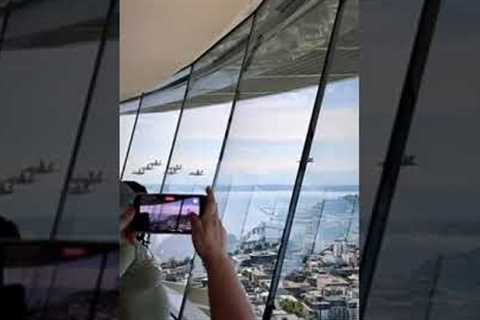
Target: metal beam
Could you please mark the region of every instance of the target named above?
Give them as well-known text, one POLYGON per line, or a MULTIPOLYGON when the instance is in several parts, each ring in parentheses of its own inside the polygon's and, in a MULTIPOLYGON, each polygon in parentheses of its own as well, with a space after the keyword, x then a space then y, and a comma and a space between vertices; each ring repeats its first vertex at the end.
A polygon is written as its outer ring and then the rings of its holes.
MULTIPOLYGON (((239 96, 240 85, 243 73, 245 69, 248 54, 250 45, 252 41, 253 33, 254 28, 256 19, 256 9, 250 17, 253 19, 250 23, 250 30, 247 42, 245 46, 244 53, 242 60, 241 66, 238 77, 230 111, 229 117, 226 128, 222 143, 212 184, 214 187, 216 182, 225 150, 231 125, 233 118, 235 106, 239 96)), ((187 298, 191 285, 191 279, 195 261, 197 257, 196 252, 192 257, 191 262, 191 266, 190 270, 179 313, 178 319, 182 320, 187 298)), ((235 29, 239 28, 249 19, 246 19, 240 24, 235 29)))
POLYGON ((139 116, 143 102, 144 96, 142 93, 139 99, 138 105, 135 118, 134 123, 130 137, 129 142, 125 156, 122 167, 121 175, 120 176, 120 180, 122 180, 125 172, 130 152, 133 139, 138 121, 139 116))
POLYGON ((190 87, 193 70, 193 66, 191 66, 187 81, 185 90, 181 106, 178 117, 175 131, 168 158, 164 172, 161 185, 159 192, 162 193, 164 189, 165 182, 167 177, 169 166, 170 168, 172 158, 176 143, 179 130, 181 125, 183 114, 184 109, 186 101, 188 98, 189 89, 190 87))

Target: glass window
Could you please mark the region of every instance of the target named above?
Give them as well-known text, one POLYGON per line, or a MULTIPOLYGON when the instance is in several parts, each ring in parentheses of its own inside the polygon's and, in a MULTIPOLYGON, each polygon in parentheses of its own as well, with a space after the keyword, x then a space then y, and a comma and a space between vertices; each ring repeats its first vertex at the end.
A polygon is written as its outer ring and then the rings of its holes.
POLYGON ((296 174, 324 60, 338 3, 334 1, 317 2, 312 6, 298 6, 292 11, 282 7, 279 1, 267 1, 258 11, 259 22, 256 26, 245 69, 240 85, 240 90, 216 186, 216 193, 220 211, 228 234, 228 250, 236 264, 257 316, 261 318, 268 293, 273 269, 276 260, 279 242, 284 226, 292 189, 296 174), (279 19, 274 28, 263 29, 269 20, 268 16, 279 19))
MULTIPOLYGON (((125 172, 122 180, 132 180, 144 185, 150 193, 156 193, 160 191, 168 159, 172 146, 182 103, 185 95, 186 83, 182 81, 180 84, 174 85, 160 91, 144 96, 135 131, 133 135, 131 149, 127 161, 125 172)), ((168 264, 175 257, 182 262, 179 266, 179 271, 188 267, 187 261, 193 252, 190 236, 156 235, 151 235, 150 246, 151 251, 161 264, 168 264)), ((172 276, 164 279, 166 289, 169 296, 172 311, 175 315, 179 311, 183 291, 182 286, 177 284, 177 278, 172 276)), ((180 275, 178 280, 183 279, 180 275)))
POLYGON ((478 138, 480 134, 478 120, 480 116, 478 83, 480 46, 478 34, 478 20, 480 16, 480 4, 466 1, 445 1, 441 7, 424 74, 405 152, 414 157, 414 163, 406 163, 401 169, 367 307, 365 318, 370 319, 444 319, 478 319, 480 288, 480 278, 477 271, 479 266, 480 220, 478 213, 478 192, 480 186, 478 138))
POLYGON ((212 183, 232 104, 245 51, 246 44, 251 28, 251 19, 249 19, 197 62, 193 67, 192 75, 175 146, 173 151, 171 163, 167 175, 164 188, 164 192, 192 192, 203 193, 206 186, 212 183))
POLYGON ((131 180, 136 181, 146 186, 147 190, 152 193, 157 193, 160 191, 166 165, 171 149, 183 99, 185 94, 186 84, 187 83, 183 82, 166 89, 144 96, 135 131, 132 136, 131 149, 128 157, 124 174, 122 180, 131 180))
POLYGON ((121 104, 120 107, 119 137, 119 165, 120 175, 123 168, 128 150, 129 145, 133 134, 133 130, 137 116, 137 111, 139 107, 140 99, 135 99, 135 100, 121 104))
MULTIPOLYGON (((75 165, 68 186, 68 190, 58 230, 58 238, 72 240, 118 241, 119 217, 118 205, 119 201, 117 193, 118 187, 117 149, 118 145, 118 122, 113 115, 118 113, 118 41, 107 41, 101 63, 93 97, 80 143, 75 165)), ((116 28, 113 24, 110 28, 116 28)))
POLYGON ((108 9, 109 1, 88 0, 71 3, 64 1, 43 1, 32 3, 27 6, 19 6, 11 12, 0 58, 0 92, 2 112, 0 119, 0 144, 5 151, 0 154, 0 215, 12 220, 18 227, 22 238, 27 239, 47 238, 50 234, 64 181, 93 69, 101 32, 108 9), (84 24, 90 28, 81 28, 84 24))
MULTIPOLYGON (((168 169, 163 192, 186 193, 205 193, 205 187, 212 184, 231 108, 246 47, 247 40, 251 29, 251 18, 245 22, 202 57, 194 64, 188 91, 188 95, 184 106, 176 141, 171 158, 170 168, 168 169)), ((164 286, 170 291, 174 306, 172 311, 176 314, 179 310, 190 268, 188 264, 183 265, 193 255, 194 250, 189 237, 181 236, 160 237, 155 236, 151 247, 156 248, 155 252, 163 252, 160 259, 171 263, 163 265, 162 272, 165 276, 164 286), (183 270, 183 273, 178 271, 175 278, 171 276, 172 270, 183 270), (168 251, 166 247, 181 248, 168 251)), ((205 314, 189 303, 185 312, 196 314, 192 319, 201 319, 205 314)), ((204 301, 208 304, 206 296, 206 291, 203 291, 204 301)))
POLYGON ((358 76, 359 54, 358 23, 358 1, 352 0, 346 2, 330 71, 306 171, 294 218, 276 297, 276 313, 284 313, 304 319, 357 319, 358 314, 359 274, 359 213, 358 209, 359 171, 359 80, 358 76))

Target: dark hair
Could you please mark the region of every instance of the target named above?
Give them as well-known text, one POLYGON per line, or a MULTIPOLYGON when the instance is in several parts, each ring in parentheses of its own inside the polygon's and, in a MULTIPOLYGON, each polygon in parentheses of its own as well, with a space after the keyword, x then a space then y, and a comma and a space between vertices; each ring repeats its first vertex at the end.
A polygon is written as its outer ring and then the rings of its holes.
POLYGON ((147 193, 147 191, 146 187, 142 185, 137 182, 133 181, 124 181, 122 182, 126 184, 136 193, 147 193))
POLYGON ((9 238, 20 239, 20 234, 16 224, 9 220, 0 216, 0 238, 9 238))

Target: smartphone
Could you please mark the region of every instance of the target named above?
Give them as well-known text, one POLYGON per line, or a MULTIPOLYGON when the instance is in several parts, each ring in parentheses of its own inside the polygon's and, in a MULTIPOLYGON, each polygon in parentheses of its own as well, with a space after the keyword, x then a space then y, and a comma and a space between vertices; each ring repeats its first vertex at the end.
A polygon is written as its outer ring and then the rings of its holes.
POLYGON ((200 217, 202 215, 206 197, 205 195, 167 194, 145 194, 136 196, 134 203, 136 213, 132 222, 135 231, 145 232, 157 234, 162 233, 191 234, 190 214, 194 214, 200 217))

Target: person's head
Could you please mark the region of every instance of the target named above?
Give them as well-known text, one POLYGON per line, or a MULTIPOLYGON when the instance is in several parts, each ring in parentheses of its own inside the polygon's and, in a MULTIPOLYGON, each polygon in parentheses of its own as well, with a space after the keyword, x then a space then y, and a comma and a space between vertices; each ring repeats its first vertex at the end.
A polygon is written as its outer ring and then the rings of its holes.
POLYGON ((143 194, 147 193, 147 191, 146 187, 138 183, 138 182, 128 180, 122 182, 127 185, 131 190, 137 194, 143 194))
POLYGON ((20 239, 20 234, 18 228, 15 223, 7 219, 0 216, 0 238, 15 239, 20 239))
MULTIPOLYGON (((140 194, 147 193, 146 188, 142 185, 134 181, 122 181, 120 184, 120 214, 122 214, 128 207, 132 206, 134 200, 136 195, 140 194)), ((135 257, 134 248, 132 245, 122 239, 121 240, 120 263, 120 274, 123 274, 124 272, 133 261, 135 257)))

